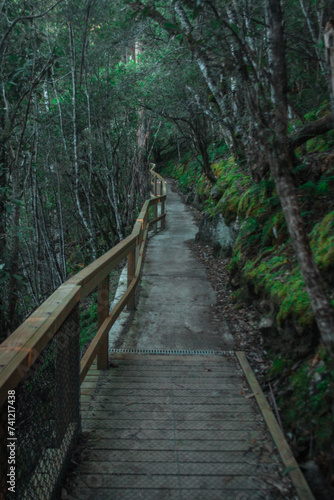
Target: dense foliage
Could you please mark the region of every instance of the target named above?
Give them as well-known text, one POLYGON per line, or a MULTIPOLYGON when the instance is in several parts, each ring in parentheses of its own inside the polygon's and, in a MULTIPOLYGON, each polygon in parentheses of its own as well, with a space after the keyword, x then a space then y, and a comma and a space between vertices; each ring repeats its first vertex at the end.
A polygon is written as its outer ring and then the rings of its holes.
POLYGON ((139 51, 136 44, 142 33, 142 23, 130 27, 119 2, 89 1, 53 2, 10 0, 2 2, 0 15, 1 95, 2 103, 0 113, 1 154, 0 197, 1 256, 0 271, 0 322, 3 337, 10 332, 65 279, 123 238, 131 225, 135 214, 146 195, 147 151, 152 145, 152 137, 147 138, 148 118, 142 114, 139 104, 142 92, 137 76, 139 51))
MULTIPOLYGON (((327 402, 332 380, 330 364, 334 356, 333 274, 334 266, 334 180, 333 123, 334 93, 333 2, 294 0, 285 3, 278 0, 206 1, 108 0, 2 0, 0 8, 1 105, 0 110, 0 325, 4 338, 65 279, 126 236, 139 207, 147 196, 147 171, 149 162, 168 163, 168 170, 212 217, 222 214, 228 224, 237 218, 240 229, 230 264, 236 298, 243 295, 267 299, 275 326, 273 332, 274 375, 288 378, 299 408, 294 415, 285 407, 286 421, 303 420, 303 401, 310 385, 303 383, 321 371, 321 380, 311 399, 321 415, 326 411, 318 401, 322 393, 327 402)), ((317 429, 309 428, 311 437, 328 444, 332 430, 321 438, 317 429)), ((87 311, 87 322, 97 311, 87 311)))

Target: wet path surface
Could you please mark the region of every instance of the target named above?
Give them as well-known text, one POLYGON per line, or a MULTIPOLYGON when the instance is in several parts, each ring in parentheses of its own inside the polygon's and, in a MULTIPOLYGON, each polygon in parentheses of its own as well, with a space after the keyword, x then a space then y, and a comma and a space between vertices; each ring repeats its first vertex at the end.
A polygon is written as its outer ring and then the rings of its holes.
POLYGON ((111 500, 143 499, 148 500, 243 500, 291 498, 286 487, 289 478, 283 478, 283 468, 254 400, 249 397, 242 372, 234 356, 220 356, 114 355, 111 369, 101 376, 84 423, 84 430, 89 433, 87 445, 78 473, 77 484, 72 499, 111 500))
POLYGON ((211 310, 216 298, 202 266, 194 257, 185 242, 195 237, 197 227, 178 194, 168 188, 167 228, 149 240, 137 310, 132 324, 123 338, 122 349, 164 351, 168 350, 193 351, 191 355, 141 354, 111 353, 110 358, 110 369, 102 374, 92 369, 82 387, 83 430, 88 433, 86 446, 76 473, 75 490, 65 498, 100 500, 217 500, 294 499, 291 484, 233 350, 233 340, 225 322, 212 321, 211 310), (197 351, 211 351, 211 355, 196 355, 197 351))
POLYGON ((182 201, 180 195, 167 186, 167 208, 166 229, 149 240, 147 253, 144 266, 140 292, 135 318, 124 340, 122 347, 127 348, 147 349, 228 350, 233 349, 233 339, 226 322, 212 320, 212 307, 216 302, 216 296, 206 276, 204 267, 194 256, 185 242, 195 238, 197 227, 191 215, 182 201))

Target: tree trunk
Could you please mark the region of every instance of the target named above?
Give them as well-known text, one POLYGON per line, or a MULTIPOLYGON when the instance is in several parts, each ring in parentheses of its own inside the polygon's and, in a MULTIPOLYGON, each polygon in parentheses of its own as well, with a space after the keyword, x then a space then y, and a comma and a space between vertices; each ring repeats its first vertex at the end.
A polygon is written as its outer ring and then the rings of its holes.
MULTIPOLYGON (((326 68, 324 62, 319 49, 320 45, 320 40, 316 32, 316 28, 313 22, 310 10, 311 10, 310 6, 311 6, 310 2, 308 3, 308 7, 306 7, 303 0, 299 0, 299 3, 309 30, 317 57, 320 69, 325 74, 326 68)), ((321 25, 320 28, 321 31, 321 25)))
POLYGON ((289 154, 287 132, 287 105, 286 92, 287 86, 283 18, 280 0, 266 0, 269 52, 269 64, 272 77, 272 93, 275 107, 274 130, 271 147, 268 144, 269 154, 269 162, 289 231, 311 303, 312 308, 323 343, 330 355, 334 360, 334 316, 331 303, 327 296, 323 279, 313 257, 298 203, 298 199, 291 174, 291 160, 289 154))
POLYGON ((328 84, 330 97, 332 117, 333 119, 333 126, 334 124, 334 17, 331 17, 326 25, 324 37, 324 42, 326 53, 326 59, 328 67, 328 84))
POLYGON ((87 77, 86 80, 86 87, 85 91, 87 100, 88 124, 89 132, 89 162, 88 187, 86 195, 88 210, 90 228, 90 232, 92 243, 93 259, 95 260, 97 257, 96 231, 92 200, 92 187, 93 165, 93 149, 92 142, 93 138, 91 118, 91 114, 90 97, 88 88, 87 83, 87 77))
POLYGON ((93 257, 95 260, 97 252, 94 236, 94 233, 90 224, 88 221, 81 204, 80 193, 80 176, 79 167, 78 144, 77 119, 77 95, 76 72, 76 52, 74 35, 72 23, 70 21, 69 26, 69 33, 71 56, 72 91, 72 102, 73 124, 73 147, 74 179, 74 190, 77 208, 83 224, 89 234, 93 257))

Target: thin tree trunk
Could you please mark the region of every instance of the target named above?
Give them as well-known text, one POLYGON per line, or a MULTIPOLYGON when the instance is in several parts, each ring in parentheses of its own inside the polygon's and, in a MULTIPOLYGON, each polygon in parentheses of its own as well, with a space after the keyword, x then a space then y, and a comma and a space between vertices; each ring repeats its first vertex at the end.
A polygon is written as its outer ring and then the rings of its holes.
POLYGON ((110 176, 108 176, 108 178, 110 177, 110 182, 112 190, 112 199, 110 198, 109 187, 109 182, 108 185, 108 196, 111 203, 113 207, 115 216, 117 230, 120 241, 124 238, 124 237, 122 229, 122 222, 120 214, 118 205, 119 205, 115 186, 114 177, 113 171, 112 170, 110 176))
POLYGON ((92 144, 93 136, 92 132, 91 113, 90 98, 89 91, 87 85, 87 79, 86 82, 86 87, 85 91, 87 100, 88 124, 89 132, 89 163, 88 184, 88 188, 86 196, 88 208, 88 213, 90 226, 91 236, 93 240, 93 259, 95 260, 97 257, 96 231, 92 203, 92 187, 93 165, 93 149, 92 144))
MULTIPOLYGON (((326 65, 325 67, 324 61, 319 49, 320 45, 320 41, 317 35, 315 26, 311 17, 311 4, 309 1, 308 7, 306 7, 303 0, 299 0, 299 3, 309 30, 317 57, 320 69, 325 75, 326 69, 326 65)), ((320 28, 321 30, 321 25, 320 28)))
POLYGON ((78 145, 77 120, 77 96, 76 73, 76 52, 73 28, 72 23, 69 23, 69 33, 71 56, 72 91, 73 137, 73 151, 74 159, 73 157, 74 171, 74 191, 77 208, 83 224, 88 233, 89 234, 93 257, 97 255, 97 251, 95 243, 94 234, 83 210, 80 198, 80 175, 79 168, 78 145))
POLYGON ((62 268, 63 281, 66 281, 67 275, 66 261, 65 246, 65 238, 64 231, 63 214, 62 205, 61 190, 60 175, 58 165, 56 165, 57 185, 57 193, 55 193, 55 198, 58 201, 57 206, 58 219, 59 227, 59 242, 60 258, 61 270, 62 268))
POLYGON ((63 279, 61 271, 51 240, 47 222, 45 216, 43 202, 38 184, 36 178, 37 188, 37 193, 39 205, 39 219, 41 230, 41 234, 43 238, 46 251, 49 258, 49 262, 50 264, 49 269, 54 283, 58 286, 63 282, 63 279), (57 280, 53 277, 56 275, 57 276, 57 280))
POLYGON ((331 108, 333 123, 334 125, 334 16, 329 19, 326 25, 324 37, 324 42, 326 53, 326 58, 328 69, 327 74, 328 72, 328 83, 330 98, 331 108))
MULTIPOLYGON (((34 86, 34 77, 36 57, 36 53, 35 51, 31 72, 31 78, 27 104, 18 145, 16 153, 12 152, 13 157, 12 176, 12 188, 13 210, 12 240, 11 243, 11 258, 9 272, 10 274, 8 286, 8 313, 9 335, 14 324, 18 300, 17 281, 19 253, 19 235, 20 207, 18 203, 19 197, 19 181, 20 177, 19 172, 19 164, 24 136, 26 131, 32 100, 32 94, 34 86)), ((26 159, 23 158, 21 166, 21 170, 25 163, 26 159)))
POLYGON ((64 152, 65 152, 67 156, 67 146, 63 125, 63 119, 61 106, 60 102, 57 88, 56 83, 54 77, 54 69, 52 65, 51 70, 52 80, 52 84, 56 100, 59 114, 59 118, 61 134, 64 148, 64 152))
MULTIPOLYGON (((104 147, 104 160, 106 169, 107 189, 107 196, 110 203, 113 209, 115 218, 118 237, 120 241, 124 238, 122 226, 122 219, 121 215, 119 211, 119 202, 116 190, 115 182, 114 177, 114 173, 113 156, 111 151, 112 150, 108 151, 105 138, 104 134, 102 129, 100 129, 100 134, 104 147), (108 156, 108 152, 111 156, 111 168, 109 165, 108 156)), ((113 146, 110 144, 111 148, 113 146)))
POLYGON ((291 238, 305 283, 322 341, 330 355, 334 360, 334 316, 331 303, 327 296, 323 279, 313 257, 300 211, 297 196, 290 171, 291 167, 291 162, 289 154, 287 134, 287 105, 286 92, 287 86, 283 18, 280 0, 266 0, 266 7, 268 31, 268 38, 270 46, 269 55, 269 63, 272 76, 272 90, 275 108, 275 120, 274 125, 275 133, 269 155, 269 162, 291 238))

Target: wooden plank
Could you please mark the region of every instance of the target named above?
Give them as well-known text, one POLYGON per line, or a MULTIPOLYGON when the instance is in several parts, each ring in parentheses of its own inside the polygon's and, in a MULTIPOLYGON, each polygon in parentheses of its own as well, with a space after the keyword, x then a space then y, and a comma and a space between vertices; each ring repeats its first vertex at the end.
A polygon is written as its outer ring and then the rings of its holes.
POLYGON ((87 296, 104 278, 115 266, 125 258, 126 258, 131 249, 135 247, 139 231, 136 231, 134 235, 133 232, 130 236, 114 247, 108 252, 81 271, 67 282, 76 284, 81 287, 80 294, 80 298, 81 300, 87 296))
POLYGON ((166 201, 167 196, 165 194, 163 195, 159 195, 155 196, 149 200, 149 206, 151 206, 163 202, 161 201, 166 201))
MULTIPOLYGON (((264 473, 258 464, 240 463, 234 463, 232 468, 229 463, 191 463, 184 462, 178 466, 177 462, 150 462, 140 461, 139 464, 134 463, 127 464, 127 474, 131 474, 135 475, 142 474, 152 475, 150 474, 173 475, 178 474, 178 467, 181 474, 185 476, 192 475, 199 475, 203 476, 208 475, 220 476, 225 475, 231 476, 240 475, 247 475, 258 476, 264 473)), ((124 473, 124 463, 104 461, 92 461, 83 462, 81 469, 83 473, 90 474, 115 474, 119 475, 124 473)))
POLYGON ((116 320, 130 299, 133 292, 138 282, 139 278, 134 278, 127 290, 120 300, 113 309, 100 328, 95 336, 86 352, 81 361, 80 376, 80 383, 82 383, 95 357, 101 341, 103 342, 105 336, 109 336, 108 335, 109 330, 116 320))
MULTIPOLYGON (((170 451, 166 451, 152 450, 148 451, 142 450, 131 450, 99 449, 90 451, 89 458, 93 461, 108 461, 112 462, 123 463, 123 467, 132 462, 139 464, 147 462, 175 462, 175 455, 174 450, 170 451)), ((245 459, 245 455, 244 451, 213 451, 209 453, 205 453, 194 451, 178 451, 179 460, 184 463, 212 463, 216 464, 221 463, 243 463, 245 459)), ((257 452, 247 452, 247 458, 250 463, 256 463, 259 457, 257 452)), ((223 500, 221 496, 219 500, 223 500)))
MULTIPOLYGON (((128 287, 130 286, 132 282, 135 277, 136 255, 136 253, 134 249, 128 256, 127 271, 127 283, 128 287)), ((135 297, 133 293, 129 299, 127 307, 129 311, 131 311, 135 310, 135 297)))
MULTIPOLYGON (((152 430, 163 431, 168 430, 201 431, 206 430, 210 431, 214 430, 216 433, 228 430, 235 430, 236 425, 240 431, 259 430, 259 422, 255 420, 238 420, 234 419, 227 420, 217 419, 213 421, 212 419, 206 420, 174 421, 173 416, 168 420, 135 419, 120 418, 122 417, 115 418, 115 416, 111 419, 109 415, 105 412, 100 411, 96 409, 97 402, 94 409, 94 417, 88 415, 87 423, 94 422, 94 429, 105 428, 111 431, 114 429, 132 430, 132 432, 140 431, 146 428, 152 430)), ((82 394, 81 401, 86 402, 90 402, 92 394, 88 395, 82 394)))
POLYGON ((6 399, 8 390, 15 388, 36 360, 40 354, 48 344, 79 300, 80 287, 65 283, 45 302, 6 340, 0 345, 0 406, 4 403, 6 399))
MULTIPOLYGON (((261 443, 267 439, 261 432, 254 430, 233 431, 229 430, 220 431, 213 428, 209 430, 176 430, 172 429, 163 431, 147 428, 145 429, 136 429, 135 434, 135 438, 143 442, 147 440, 159 440, 163 441, 168 440, 172 441, 175 438, 179 442, 194 442, 198 443, 212 441, 218 442, 223 441, 233 442, 244 441, 248 443, 253 442, 261 443)), ((86 428, 94 430, 94 437, 107 436, 111 439, 116 439, 131 440, 134 436, 134 429, 121 429, 109 428, 108 421, 100 422, 97 425, 95 420, 89 420, 89 427, 86 421, 86 428)))
POLYGON ((144 256, 145 248, 146 243, 148 234, 148 228, 147 226, 144 232, 143 237, 143 238, 139 253, 138 258, 138 260, 135 272, 135 276, 138 278, 140 276, 143 264, 143 260, 144 256))
POLYGON ((99 380, 100 375, 106 371, 101 370, 97 370, 97 359, 95 358, 87 374, 85 381, 82 383, 80 393, 80 399, 81 413, 83 418, 86 419, 87 411, 90 407, 91 401, 99 380))
POLYGON ((165 216, 166 218, 165 207, 165 200, 163 199, 161 203, 161 214, 163 218, 162 220, 161 229, 165 229, 166 227, 166 220, 165 216))
MULTIPOLYGON (((153 404, 160 405, 172 404, 173 401, 176 405, 200 404, 209 407, 221 404, 221 401, 216 396, 212 397, 195 397, 197 396, 189 397, 181 396, 175 397, 174 394, 170 396, 155 396, 157 397, 146 396, 146 397, 141 394, 129 393, 130 394, 117 395, 117 401, 120 403, 128 403, 133 405, 142 404, 153 404)), ((237 396, 233 395, 227 398, 224 398, 224 404, 233 405, 243 405, 248 406, 248 402, 247 399, 241 396, 237 396)), ((114 394, 106 387, 102 387, 99 391, 99 397, 109 397, 114 394)), ((89 383, 94 383, 94 380, 90 380, 89 383)), ((85 382, 87 381, 87 376, 85 382)), ((112 381, 110 381, 111 385, 112 381)))
POLYGON ((161 220, 165 220, 166 214, 164 214, 158 217, 155 217, 154 219, 149 222, 149 226, 153 225, 153 224, 155 225, 154 230, 156 232, 155 228, 157 225, 156 223, 161 220))
POLYGON ((244 372, 251 389, 254 394, 263 417, 267 424, 272 437, 276 445, 285 467, 291 478, 300 500, 315 500, 310 488, 295 459, 282 431, 279 426, 256 378, 254 373, 247 360, 245 353, 241 351, 236 351, 237 358, 244 372))
POLYGON ((157 225, 158 211, 158 207, 157 203, 155 204, 154 205, 154 212, 153 221, 150 223, 153 224, 154 228, 154 232, 156 235, 157 231, 157 225))
POLYGON ((247 452, 250 448, 249 442, 241 440, 237 441, 211 440, 213 441, 184 441, 175 444, 174 440, 163 440, 159 439, 155 440, 147 440, 143 443, 138 440, 111 439, 107 436, 94 439, 89 446, 90 450, 132 450, 143 450, 143 446, 146 451, 150 450, 155 451, 159 450, 164 451, 207 451, 211 452, 222 451, 242 451, 247 452))
POLYGON ((80 299, 81 301, 91 293, 98 285, 120 262, 126 258, 127 254, 125 251, 125 254, 120 255, 112 261, 106 266, 102 268, 100 272, 99 272, 90 280, 85 284, 81 285, 80 294, 80 299))
MULTIPOLYGON (((88 499, 94 498, 94 500, 104 500, 110 497, 110 492, 112 491, 112 500, 133 500, 137 498, 148 500, 161 500, 180 499, 180 488, 176 479, 170 487, 162 489, 162 487, 137 489, 135 493, 132 489, 118 488, 113 488, 111 490, 107 487, 95 488, 93 497, 91 490, 87 484, 82 485, 76 488, 76 492, 77 498, 88 499)), ((182 489, 182 500, 201 500, 205 499, 212 500, 222 500, 222 488, 220 484, 216 489, 209 487, 204 488, 203 485, 200 490, 194 489, 182 489)), ((234 490, 224 491, 224 495, 223 500, 234 500, 239 499, 246 500, 257 497, 252 497, 252 493, 249 489, 239 490, 234 490)))
MULTIPOLYGON (((209 419, 219 414, 219 418, 230 416, 231 417, 244 413, 249 414, 249 407, 245 405, 225 404, 210 405, 182 404, 174 404, 173 407, 175 418, 177 418, 178 414, 191 413, 197 416, 198 419, 204 418, 209 419)), ((111 402, 107 400, 105 401, 101 401, 107 411, 115 411, 116 413, 120 411, 129 418, 134 413, 140 417, 140 413, 144 412, 148 414, 153 414, 157 415, 161 412, 163 414, 170 409, 170 405, 167 403, 158 405, 154 403, 148 403, 142 404, 136 403, 132 403, 128 405, 125 403, 111 402)), ((132 388, 138 391, 141 389, 132 388)))
MULTIPOLYGON (((109 312, 109 276, 108 274, 99 285, 98 290, 98 329, 100 327, 108 316, 109 312)), ((101 341, 97 354, 97 368, 100 370, 106 370, 108 367, 108 336, 104 336, 103 341, 101 341)))

